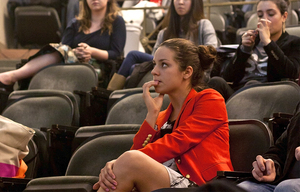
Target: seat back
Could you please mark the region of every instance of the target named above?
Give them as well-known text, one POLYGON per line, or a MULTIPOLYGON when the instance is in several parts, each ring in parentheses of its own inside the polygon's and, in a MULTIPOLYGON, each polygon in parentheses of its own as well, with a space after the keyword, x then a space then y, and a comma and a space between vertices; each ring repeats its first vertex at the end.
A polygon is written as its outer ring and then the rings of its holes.
POLYGON ((146 73, 137 85, 137 87, 142 87, 144 84, 145 83, 153 80, 153 75, 151 73, 151 69, 150 71, 146 73))
MULTIPOLYGON (((142 124, 146 116, 147 112, 147 108, 142 96, 142 93, 130 94, 130 93, 126 95, 125 95, 117 102, 115 104, 110 110, 108 113, 107 118, 105 124, 142 124)), ((162 106, 162 110, 166 109, 169 104, 169 98, 166 94, 164 97, 164 101, 162 106)), ((154 97, 158 96, 158 93, 150 93, 152 97, 154 97)))
MULTIPOLYGON (((226 26, 226 22, 223 16, 219 13, 214 12, 210 12, 209 20, 210 20, 215 30, 219 41, 224 42, 226 38, 225 36, 226 36, 225 32, 226 26)), ((220 45, 223 44, 219 42, 220 45)))
MULTIPOLYGON (((125 94, 127 96, 131 94, 138 93, 143 93, 142 84, 141 87, 132 88, 116 90, 112 92, 109 96, 108 104, 107 107, 107 111, 109 111, 114 104, 120 100, 124 98, 125 94)), ((154 86, 149 89, 150 92, 155 92, 154 86)))
MULTIPOLYGON (((221 6, 214 6, 210 7, 210 12, 212 12, 220 14, 224 19, 226 23, 226 27, 229 23, 229 19, 232 15, 233 11, 233 6, 231 5, 223 5, 221 6)), ((229 3, 231 1, 225 0, 210 0, 209 2, 212 3, 227 3, 225 2, 229 3)), ((207 10, 207 7, 204 7, 204 11, 206 14, 207 10)), ((205 0, 203 2, 204 4, 208 2, 207 1, 205 0)))
POLYGON ((100 134, 95 138, 86 143, 79 148, 73 155, 69 163, 66 173, 66 176, 75 175, 98 176, 101 170, 105 165, 108 161, 118 158, 121 154, 130 149, 133 143, 133 138, 136 132, 137 131, 128 131, 124 132, 109 132, 100 134))
POLYGON ((216 31, 225 32, 225 21, 224 17, 220 14, 215 12, 210 12, 209 20, 210 20, 213 26, 216 31))
POLYGON ((110 125, 103 125, 85 126, 81 127, 76 131, 74 139, 72 143, 72 151, 74 151, 80 146, 92 137, 101 133, 113 132, 120 131, 133 131, 137 132, 139 129, 141 125, 139 124, 112 124, 110 125))
POLYGON ((40 47, 46 44, 51 43, 59 43, 61 39, 61 23, 57 12, 54 8, 50 7, 40 6, 23 6, 15 8, 15 35, 17 42, 23 46, 26 45, 37 45, 40 47))
POLYGON ((250 172, 252 169, 252 163, 255 159, 257 155, 262 154, 268 150, 273 143, 273 137, 271 132, 267 126, 262 122, 258 120, 229 120, 230 150, 232 164, 235 171, 243 171, 250 172))
POLYGON ((227 100, 226 105, 227 110, 229 119, 257 119, 263 122, 265 118, 269 118, 273 116, 273 113, 281 112, 284 113, 293 113, 297 105, 300 100, 300 87, 295 83, 291 81, 281 81, 279 82, 274 82, 259 84, 250 85, 240 89, 236 92, 227 100))
POLYGON ((29 127, 35 128, 39 128, 43 127, 50 128, 54 124, 64 125, 69 126, 73 125, 78 127, 79 121, 79 112, 75 97, 72 93, 66 91, 36 90, 30 90, 26 91, 17 91, 12 93, 9 98, 9 103, 2 113, 2 115, 17 122, 29 127))
POLYGON ((33 77, 29 85, 28 89, 48 89, 63 90, 72 92, 75 90, 86 91, 90 91, 92 87, 97 86, 98 80, 98 76, 93 67, 88 64, 77 63, 73 64, 59 64, 51 65, 42 69, 35 75, 33 77))
POLYGON ((286 30, 288 34, 300 37, 300 25, 296 25, 292 26, 289 26, 284 29, 286 30))
MULTIPOLYGON (((91 65, 87 64, 76 63, 74 64, 57 64, 48 66, 42 69, 36 74, 35 74, 31 80, 28 88, 29 90, 36 89, 42 89, 61 90, 68 91, 72 93, 76 90, 81 91, 91 91, 92 87, 96 87, 98 84, 98 76, 94 69, 91 65)), ((80 104, 80 97, 76 94, 76 99, 79 106, 80 104)))

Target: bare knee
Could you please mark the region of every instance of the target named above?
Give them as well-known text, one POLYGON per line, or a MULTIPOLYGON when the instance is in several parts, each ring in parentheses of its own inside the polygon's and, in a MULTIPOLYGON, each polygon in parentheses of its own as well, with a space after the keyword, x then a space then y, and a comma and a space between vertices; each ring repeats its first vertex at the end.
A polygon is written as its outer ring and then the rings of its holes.
POLYGON ((135 150, 131 150, 122 154, 117 160, 115 166, 116 166, 120 165, 122 168, 126 168, 125 167, 131 171, 135 170, 139 170, 140 166, 143 166, 143 158, 144 160, 147 156, 143 153, 139 151, 135 150))

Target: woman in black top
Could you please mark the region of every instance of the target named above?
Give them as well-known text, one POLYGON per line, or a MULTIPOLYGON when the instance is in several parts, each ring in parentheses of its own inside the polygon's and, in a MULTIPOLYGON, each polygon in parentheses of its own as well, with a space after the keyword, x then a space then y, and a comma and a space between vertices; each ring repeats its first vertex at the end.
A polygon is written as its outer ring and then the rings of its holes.
POLYGON ((288 13, 287 13, 289 2, 282 0, 260 0, 257 5, 257 13, 259 20, 258 19, 257 29, 248 31, 242 35, 242 40, 240 45, 237 50, 235 55, 222 74, 223 79, 219 77, 215 77, 209 82, 210 86, 216 89, 227 99, 233 92, 249 83, 281 81, 282 80, 297 79, 299 75, 300 57, 300 38, 298 37, 289 35, 285 30, 285 23, 288 13), (228 86, 227 82, 233 82, 232 86, 228 86), (266 7, 266 2, 270 2, 267 5, 272 7, 266 7))

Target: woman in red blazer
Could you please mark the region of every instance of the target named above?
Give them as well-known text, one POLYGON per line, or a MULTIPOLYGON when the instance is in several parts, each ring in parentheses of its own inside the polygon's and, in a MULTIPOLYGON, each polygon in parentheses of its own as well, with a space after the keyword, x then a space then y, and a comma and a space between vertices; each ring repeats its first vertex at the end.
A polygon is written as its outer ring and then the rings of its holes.
POLYGON ((212 89, 204 89, 203 83, 204 71, 210 68, 213 64, 216 58, 216 50, 211 46, 196 46, 190 41, 183 39, 171 39, 162 43, 155 53, 153 62, 155 66, 152 71, 153 81, 144 84, 143 89, 143 97, 147 107, 148 111, 146 118, 139 131, 134 138, 134 143, 130 151, 124 153, 117 159, 109 162, 101 171, 98 182, 94 185, 94 189, 100 189, 97 191, 131 191, 135 188, 139 191, 152 191, 156 189, 168 187, 178 187, 176 188, 188 187, 196 184, 200 185, 214 178, 218 170, 233 170, 230 159, 229 148, 229 132, 227 114, 224 100, 220 94, 212 89), (160 112, 164 94, 168 94, 171 102, 167 110, 160 112), (161 95, 153 99, 150 95, 149 88, 154 86, 156 92, 161 95))

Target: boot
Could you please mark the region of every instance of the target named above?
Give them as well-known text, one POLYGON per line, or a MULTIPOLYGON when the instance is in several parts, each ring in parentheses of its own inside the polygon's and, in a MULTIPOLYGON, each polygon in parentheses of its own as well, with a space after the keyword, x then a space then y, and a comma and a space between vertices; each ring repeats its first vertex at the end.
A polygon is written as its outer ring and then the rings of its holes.
POLYGON ((115 91, 113 90, 123 89, 124 85, 125 85, 126 77, 125 77, 122 75, 115 73, 114 74, 109 83, 107 87, 107 90, 110 90, 115 91))

